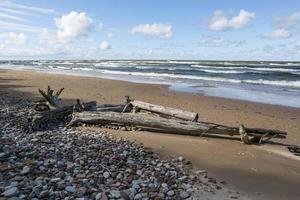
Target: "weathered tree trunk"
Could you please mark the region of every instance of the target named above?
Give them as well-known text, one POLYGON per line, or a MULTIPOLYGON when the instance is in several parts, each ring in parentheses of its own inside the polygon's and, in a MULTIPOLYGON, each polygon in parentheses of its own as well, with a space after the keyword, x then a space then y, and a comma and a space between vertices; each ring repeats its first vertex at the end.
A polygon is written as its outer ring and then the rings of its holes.
POLYGON ((131 100, 130 102, 132 106, 136 108, 145 110, 170 116, 181 119, 192 121, 194 121, 194 122, 198 120, 198 114, 196 113, 182 110, 164 106, 152 104, 149 103, 136 100, 131 100))
POLYGON ((51 106, 56 108, 60 107, 60 101, 59 96, 62 92, 65 89, 63 88, 62 88, 59 90, 54 94, 54 89, 53 91, 49 85, 47 88, 47 91, 42 91, 44 90, 39 89, 39 92, 44 98, 48 103, 51 106))
POLYGON ((133 107, 122 104, 117 105, 111 104, 102 104, 104 105, 100 105, 96 107, 96 111, 103 112, 120 112, 118 113, 126 112, 130 112, 132 108, 133 107))
POLYGON ((223 135, 241 135, 240 133, 241 131, 244 135, 247 131, 247 136, 259 137, 263 137, 267 132, 269 136, 280 138, 285 138, 286 132, 274 130, 238 128, 234 127, 230 127, 212 123, 202 122, 192 122, 173 119, 153 118, 148 116, 132 114, 133 113, 126 113, 104 112, 82 112, 80 113, 73 113, 73 117, 69 125, 70 126, 76 125, 77 123, 100 124, 118 123, 120 124, 154 128, 160 129, 165 131, 169 131, 174 133, 192 135, 198 136, 214 134, 223 135))
MULTIPOLYGON (((52 122, 56 120, 60 120, 64 121, 66 116, 67 116, 73 113, 74 105, 70 106, 67 106, 51 110, 42 112, 36 112, 31 116, 29 118, 30 124, 32 129, 34 130, 38 130, 44 125, 50 122, 52 122)), ((83 103, 82 106, 83 110, 90 110, 95 108, 96 106, 96 102, 94 101, 90 101, 92 102, 83 103)))

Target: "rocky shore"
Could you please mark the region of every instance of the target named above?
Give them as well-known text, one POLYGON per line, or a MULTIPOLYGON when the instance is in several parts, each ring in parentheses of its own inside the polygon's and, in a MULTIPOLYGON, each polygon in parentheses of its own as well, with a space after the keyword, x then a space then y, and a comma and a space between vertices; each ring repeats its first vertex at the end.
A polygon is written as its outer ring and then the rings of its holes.
POLYGON ((0 96, 0 162, 0 199, 157 199, 214 199, 238 198, 238 194, 224 188, 225 182, 219 182, 213 178, 208 177, 206 171, 193 169, 190 162, 180 156, 166 160, 142 145, 111 136, 101 129, 97 131, 75 128, 67 129, 62 126, 49 130, 37 132, 29 132, 25 130, 28 112, 31 107, 31 102, 17 97, 8 95, 3 92, 0 96))

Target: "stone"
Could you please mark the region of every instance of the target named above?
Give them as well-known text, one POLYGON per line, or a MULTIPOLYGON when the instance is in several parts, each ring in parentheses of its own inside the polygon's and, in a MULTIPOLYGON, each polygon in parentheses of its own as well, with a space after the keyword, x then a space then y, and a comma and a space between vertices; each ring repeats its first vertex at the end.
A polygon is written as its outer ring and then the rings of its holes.
POLYGON ((176 193, 172 190, 169 190, 167 193, 168 196, 172 196, 176 193))
POLYGON ((111 190, 110 193, 111 197, 114 198, 119 198, 120 196, 120 191, 118 190, 111 190))
POLYGON ((181 162, 185 159, 181 156, 180 156, 176 159, 180 162, 181 162))
POLYGON ((47 190, 45 190, 41 192, 39 196, 42 198, 45 198, 49 196, 50 192, 47 190))
POLYGON ((102 197, 102 193, 98 193, 97 195, 96 193, 95 200, 100 200, 102 197))
POLYGON ((25 165, 20 173, 23 175, 27 174, 30 170, 30 167, 26 166, 25 165))
POLYGON ((184 191, 180 192, 180 197, 181 199, 185 199, 189 197, 190 196, 189 193, 188 193, 184 191))
POLYGON ((62 179, 60 178, 54 178, 50 179, 50 182, 58 182, 62 179))
POLYGON ((8 197, 16 196, 18 193, 18 188, 16 187, 9 187, 9 188, 5 190, 2 194, 3 196, 8 197))
POLYGON ((136 173, 138 175, 142 175, 142 171, 141 170, 137 170, 136 173))
POLYGON ((110 175, 109 172, 104 172, 103 175, 103 177, 107 179, 110 175))
POLYGON ((76 192, 76 188, 73 186, 66 186, 65 189, 66 191, 72 193, 76 192))
POLYGON ((143 198, 142 194, 139 193, 134 196, 134 200, 139 200, 143 198))

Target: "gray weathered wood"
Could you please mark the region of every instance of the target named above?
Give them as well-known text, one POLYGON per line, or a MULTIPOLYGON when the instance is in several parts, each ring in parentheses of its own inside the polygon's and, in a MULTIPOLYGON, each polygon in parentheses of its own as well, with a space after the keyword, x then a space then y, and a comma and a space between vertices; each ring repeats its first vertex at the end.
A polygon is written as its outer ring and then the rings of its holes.
MULTIPOLYGON (((194 122, 178 120, 175 119, 155 118, 138 114, 126 113, 104 112, 82 112, 80 113, 73 113, 72 119, 68 126, 72 126, 79 123, 98 124, 102 124, 117 123, 125 125, 129 125, 154 128, 181 134, 193 135, 198 136, 214 134, 223 135, 229 135, 231 136, 236 135, 240 135, 240 128, 236 127, 231 127, 212 123, 202 122, 194 122)), ((280 138, 285 138, 286 132, 276 130, 254 129, 249 129, 245 128, 241 131, 247 132, 247 136, 261 137, 268 133, 273 136, 280 138)))
POLYGON ((131 111, 131 107, 129 107, 123 104, 117 105, 103 104, 105 105, 101 105, 96 107, 96 111, 103 112, 120 112, 118 113, 125 112, 129 112, 131 111))
MULTIPOLYGON (((74 105, 70 105, 72 106, 67 106, 51 110, 42 112, 35 112, 29 117, 30 125, 33 130, 39 130, 41 126, 48 123, 49 122, 57 120, 61 120, 64 121, 66 116, 67 116, 73 113, 74 105)), ((83 110, 90 110, 95 108, 96 104, 95 100, 90 102, 84 103, 82 104, 83 110)))
POLYGON ((198 119, 198 114, 194 112, 191 112, 178 109, 164 106, 158 105, 153 104, 141 101, 135 100, 131 100, 130 102, 132 105, 134 107, 145 110, 157 113, 168 115, 177 118, 192 121, 197 121, 198 119))
POLYGON ((59 95, 61 94, 64 89, 65 88, 62 88, 59 90, 54 94, 54 89, 53 91, 49 85, 47 88, 47 91, 44 91, 40 89, 38 90, 40 94, 41 94, 51 107, 58 108, 61 106, 60 103, 59 95))

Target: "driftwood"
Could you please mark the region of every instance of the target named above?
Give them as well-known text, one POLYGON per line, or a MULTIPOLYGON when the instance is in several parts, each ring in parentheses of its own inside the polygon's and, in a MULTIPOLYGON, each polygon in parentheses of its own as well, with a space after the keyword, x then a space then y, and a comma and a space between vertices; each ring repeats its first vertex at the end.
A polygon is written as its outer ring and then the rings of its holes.
POLYGON ((59 90, 54 94, 54 89, 53 91, 49 85, 47 88, 47 92, 44 91, 40 89, 39 88, 39 92, 49 104, 51 106, 56 107, 54 108, 60 107, 60 100, 59 96, 62 92, 65 89, 63 88, 62 88, 59 90))
MULTIPOLYGON (((77 103, 76 105, 68 106, 63 107, 47 111, 41 112, 36 112, 30 116, 29 120, 32 130, 38 130, 46 124, 50 122, 59 120, 64 121, 66 117, 67 116, 72 114, 75 108, 75 110, 76 110, 78 106, 77 103)), ((91 110, 95 108, 96 104, 96 102, 94 101, 90 101, 92 102, 89 102, 81 104, 82 110, 91 110)))
POLYGON ((134 126, 171 133, 191 135, 195 136, 214 135, 239 136, 243 142, 247 144, 254 143, 260 143, 263 138, 271 139, 272 138, 285 138, 287 133, 282 131, 251 128, 246 128, 242 125, 239 127, 232 127, 206 122, 198 121, 198 114, 196 113, 159 105, 152 104, 136 100, 131 100, 129 96, 125 96, 124 104, 107 104, 97 105, 95 101, 82 104, 78 98, 76 105, 61 107, 59 96, 61 94, 64 88, 62 88, 54 94, 54 91, 48 86, 47 91, 39 90, 44 99, 36 102, 34 105, 35 112, 30 115, 29 120, 29 125, 32 130, 39 130, 52 122, 69 122, 68 126, 73 126, 81 123, 107 125, 108 124, 130 126, 134 126), (140 110, 147 111, 139 113, 140 110), (148 115, 152 113, 156 115, 148 115))
POLYGON ((53 91, 49 85, 47 88, 47 91, 44 91, 40 89, 38 90, 41 95, 42 95, 43 99, 39 100, 35 102, 34 102, 33 106, 34 110, 39 111, 47 111, 51 109, 52 108, 56 109, 57 108, 61 107, 60 103, 61 99, 60 100, 59 96, 62 92, 64 89, 63 87, 54 94, 54 89, 53 91))
POLYGON ((176 118, 190 121, 194 121, 194 122, 198 120, 198 113, 191 112, 178 109, 164 106, 152 104, 149 103, 136 100, 130 100, 130 104, 132 105, 135 112, 136 112, 140 109, 148 111, 155 113, 163 114, 169 116, 176 118))
POLYGON ((118 113, 127 112, 131 112, 132 108, 132 107, 125 104, 121 104, 117 105, 113 104, 105 104, 97 106, 95 111, 102 112, 120 112, 118 113))
POLYGON ((255 138, 271 137, 284 138, 286 137, 286 132, 276 130, 256 129, 245 128, 242 126, 238 128, 234 127, 225 126, 217 124, 204 122, 195 122, 185 121, 173 119, 157 118, 129 113, 102 112, 82 112, 80 113, 73 113, 72 119, 68 125, 69 126, 73 126, 79 123, 96 124, 103 124, 116 123, 124 125, 129 125, 160 129, 166 131, 179 134, 183 134, 196 136, 200 136, 213 134, 234 136, 235 135, 243 137, 242 141, 248 144, 252 141, 247 137, 251 136, 255 138))

